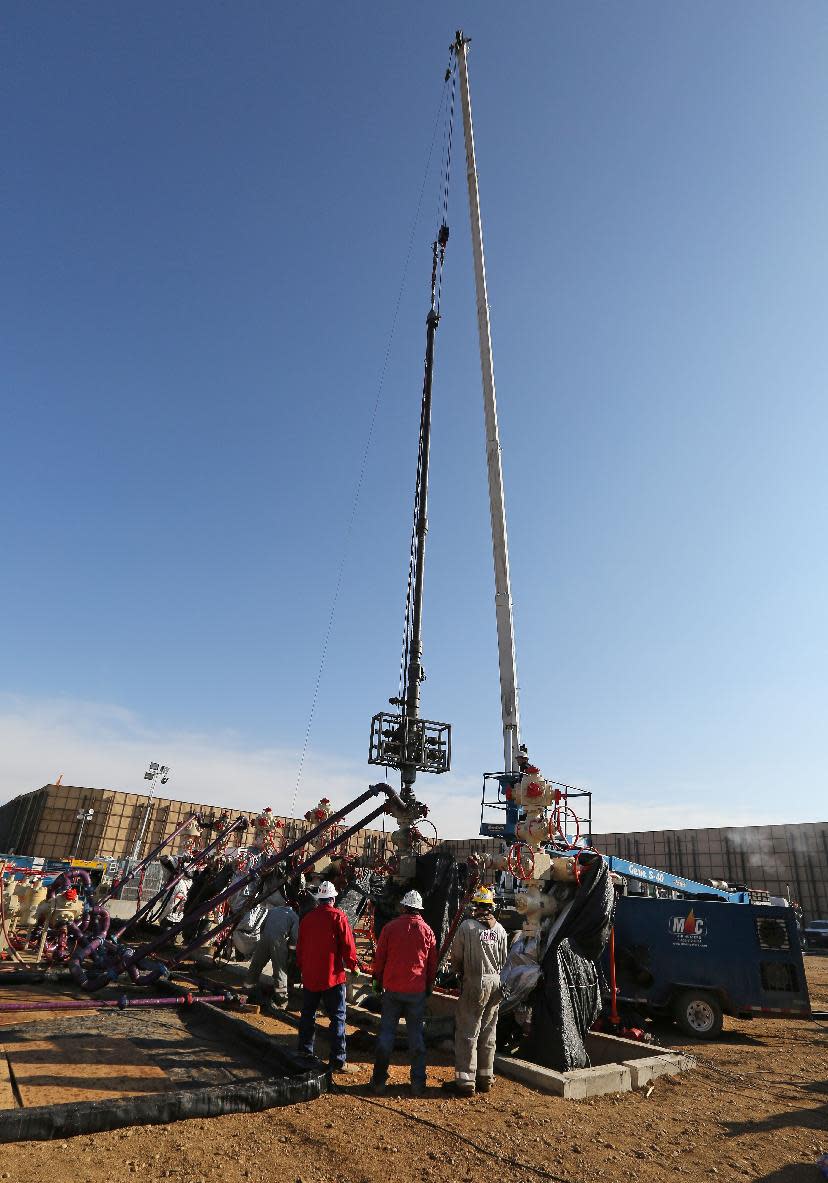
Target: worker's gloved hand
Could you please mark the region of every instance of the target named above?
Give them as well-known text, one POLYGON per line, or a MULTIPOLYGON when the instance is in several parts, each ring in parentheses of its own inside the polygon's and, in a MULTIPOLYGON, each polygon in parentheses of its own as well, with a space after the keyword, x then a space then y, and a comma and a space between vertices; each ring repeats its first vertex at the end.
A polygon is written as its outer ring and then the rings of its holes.
POLYGON ((374 978, 372 981, 372 989, 375 994, 381 995, 382 991, 382 984, 378 979, 374 978))

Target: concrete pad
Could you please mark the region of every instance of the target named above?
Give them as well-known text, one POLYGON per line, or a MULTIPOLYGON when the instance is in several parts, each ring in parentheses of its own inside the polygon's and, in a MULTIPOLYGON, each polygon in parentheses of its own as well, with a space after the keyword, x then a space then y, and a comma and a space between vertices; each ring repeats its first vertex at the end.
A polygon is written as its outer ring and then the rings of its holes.
POLYGON ((587 1054, 592 1065, 626 1062, 651 1057, 661 1053, 651 1044, 604 1032, 589 1031, 584 1042, 587 1054))
POLYGON ((563 1096, 567 1099, 584 1099, 607 1094, 631 1091, 631 1073, 628 1066, 621 1064, 607 1064, 575 1070, 564 1073, 565 1084, 563 1096))
POLYGON ((671 1075, 690 1070, 696 1066, 696 1060, 691 1056, 669 1053, 624 1062, 630 1070, 633 1090, 645 1087, 655 1079, 665 1075, 671 1075))
POLYGON ((494 1068, 498 1074, 507 1078, 517 1080, 534 1088, 570 1099, 585 1099, 610 1093, 631 1091, 631 1073, 628 1065, 610 1064, 562 1073, 515 1057, 496 1055, 494 1068))

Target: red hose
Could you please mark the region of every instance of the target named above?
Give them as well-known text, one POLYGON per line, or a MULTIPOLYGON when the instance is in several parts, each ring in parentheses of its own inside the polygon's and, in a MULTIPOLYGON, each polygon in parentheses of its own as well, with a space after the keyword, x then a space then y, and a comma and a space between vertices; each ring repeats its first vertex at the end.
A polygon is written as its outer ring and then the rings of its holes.
POLYGON ((456 931, 463 917, 466 908, 474 892, 480 881, 479 873, 473 868, 469 878, 469 883, 460 903, 459 908, 438 951, 437 960, 437 967, 439 971, 453 940, 456 931))
POLYGON ((614 927, 610 929, 609 944, 609 963, 610 985, 610 1021, 613 1025, 618 1026, 620 1022, 617 1007, 617 996, 618 994, 616 976, 614 927))

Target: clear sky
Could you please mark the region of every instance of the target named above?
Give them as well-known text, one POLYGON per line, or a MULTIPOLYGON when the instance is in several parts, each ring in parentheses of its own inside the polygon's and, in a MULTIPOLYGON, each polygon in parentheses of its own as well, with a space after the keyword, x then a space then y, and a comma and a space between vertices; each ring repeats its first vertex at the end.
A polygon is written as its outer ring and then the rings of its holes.
MULTIPOLYGON (((397 689, 437 169, 428 177, 350 544, 343 548, 455 26, 473 37, 470 61, 507 497, 524 740, 546 774, 593 789, 596 830, 824 819, 826 804, 826 380, 828 376, 828 7, 815 2, 578 3, 134 4, 7 3, 0 32, 2 507, 0 800, 63 775, 65 783, 139 789, 148 759, 171 764, 175 796, 289 809, 341 558, 347 556, 296 807, 307 809, 324 789, 339 804, 377 775, 364 764, 370 718, 397 689)), ((454 723, 455 771, 420 783, 444 834, 475 833, 480 775, 501 760, 499 699, 474 291, 462 157, 457 153, 450 202, 451 230, 437 351, 425 631, 424 714, 454 723)))

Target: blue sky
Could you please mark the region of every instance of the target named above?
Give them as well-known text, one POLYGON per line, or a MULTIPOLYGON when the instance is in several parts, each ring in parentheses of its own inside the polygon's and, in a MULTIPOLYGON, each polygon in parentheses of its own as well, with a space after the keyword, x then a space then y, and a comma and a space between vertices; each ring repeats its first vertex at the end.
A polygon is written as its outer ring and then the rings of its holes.
MULTIPOLYGON (((3 536, 0 797, 50 781, 139 788, 147 759, 171 764, 176 795, 287 809, 291 801, 331 604, 454 28, 472 35, 471 70, 509 521, 524 739, 545 773, 593 789, 596 829, 819 819, 825 815, 826 498, 828 210, 828 12, 823 5, 600 3, 569 4, 477 4, 7 5, 2 20, 3 271, 0 324, 4 425, 0 447, 3 536)), ((442 321, 438 335, 425 634, 424 714, 454 723, 455 772, 421 786, 446 834, 473 834, 480 773, 496 766, 502 748, 473 280, 462 159, 455 157, 442 321)), ((340 799, 365 783, 368 720, 396 692, 437 172, 429 173, 350 545, 297 805, 333 784, 340 799)))

